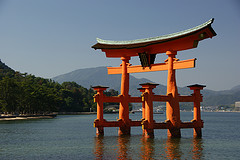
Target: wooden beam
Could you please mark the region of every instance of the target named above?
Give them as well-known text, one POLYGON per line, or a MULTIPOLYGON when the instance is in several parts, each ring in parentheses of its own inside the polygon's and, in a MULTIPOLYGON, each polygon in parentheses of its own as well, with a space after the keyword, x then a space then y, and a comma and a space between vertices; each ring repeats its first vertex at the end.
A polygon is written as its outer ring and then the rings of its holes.
POLYGON ((170 96, 166 95, 154 95, 153 97, 153 101, 166 102, 170 100, 170 96))
POLYGON ((130 97, 129 100, 130 103, 138 103, 142 102, 142 97, 130 97))
POLYGON ((179 102, 194 102, 194 96, 180 96, 179 94, 179 102))
MULTIPOLYGON (((148 72, 159 71, 163 71, 168 69, 168 63, 159 63, 157 64, 153 64, 149 67, 142 67, 141 65, 133 66, 128 66, 127 69, 127 73, 135 73, 148 72)), ((196 61, 195 57, 194 59, 185 60, 181 61, 175 61, 173 65, 173 69, 179 69, 194 68, 195 66, 195 59, 196 61)), ((108 69, 108 74, 122 74, 122 68, 120 67, 107 67, 108 69)))

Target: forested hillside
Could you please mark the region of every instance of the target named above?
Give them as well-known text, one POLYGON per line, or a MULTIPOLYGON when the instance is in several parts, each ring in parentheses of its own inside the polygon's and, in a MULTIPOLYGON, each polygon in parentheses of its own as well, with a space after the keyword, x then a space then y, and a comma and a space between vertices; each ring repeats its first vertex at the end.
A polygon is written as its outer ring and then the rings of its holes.
MULTIPOLYGON (((93 110, 91 111, 96 111, 96 103, 93 102, 93 96, 95 93, 91 88, 87 89, 79 85, 75 82, 65 82, 61 84, 49 79, 45 79, 40 77, 36 77, 33 75, 29 75, 25 73, 16 72, 6 65, 0 61, 0 112, 16 113, 27 114, 55 112, 57 111, 66 112, 83 112, 93 110)), ((107 94, 114 95, 118 95, 118 92, 114 92, 111 90, 107 94)))

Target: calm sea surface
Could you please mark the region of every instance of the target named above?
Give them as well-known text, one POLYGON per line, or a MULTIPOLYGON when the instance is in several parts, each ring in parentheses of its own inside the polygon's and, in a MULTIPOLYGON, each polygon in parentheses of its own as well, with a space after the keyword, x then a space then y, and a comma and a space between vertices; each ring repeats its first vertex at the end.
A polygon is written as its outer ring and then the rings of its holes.
MULTIPOLYGON (((93 128, 93 122, 97 115, 59 116, 53 119, 30 120, 14 121, 0 121, 0 160, 33 159, 72 159, 89 159, 147 159, 204 159, 208 160, 213 159, 240 159, 240 113, 210 113, 202 112, 202 119, 204 120, 203 139, 194 139, 192 135, 193 133, 192 129, 182 129, 182 138, 178 139, 167 139, 167 130, 155 130, 155 139, 144 139, 141 135, 142 132, 141 127, 134 127, 131 131, 131 136, 121 137, 117 137, 117 128, 105 128, 105 135, 102 139, 95 136, 95 128, 93 128)), ((190 121, 192 118, 192 112, 181 112, 181 121, 190 121)), ((156 114, 153 118, 157 121, 165 121, 165 114, 156 114)), ((108 120, 116 120, 117 114, 108 114, 103 117, 108 120)), ((132 120, 137 120, 141 119, 141 114, 137 113, 129 115, 132 120)))

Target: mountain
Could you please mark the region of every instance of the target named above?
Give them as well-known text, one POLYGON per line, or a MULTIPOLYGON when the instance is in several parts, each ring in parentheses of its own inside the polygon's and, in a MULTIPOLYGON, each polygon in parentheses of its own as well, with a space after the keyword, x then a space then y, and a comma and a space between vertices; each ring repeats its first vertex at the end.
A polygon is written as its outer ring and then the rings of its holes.
MULTIPOLYGON (((120 74, 108 75, 107 72, 107 67, 95 67, 97 68, 92 68, 80 69, 52 78, 53 80, 58 82, 61 83, 67 81, 74 81, 79 84, 86 88, 90 88, 92 86, 100 85, 109 87, 110 88, 114 89, 120 92, 121 84, 121 76, 120 74)), ((153 82, 147 79, 143 78, 139 79, 134 77, 130 75, 130 94, 134 96, 139 96, 141 93, 136 89, 142 87, 138 84, 149 82, 153 83, 153 82)), ((160 85, 157 87, 158 91, 162 90, 161 94, 165 94, 166 88, 166 86, 160 85)), ((160 93, 158 92, 156 91, 156 93, 160 93)))
MULTIPOLYGON (((90 88, 91 86, 100 85, 107 86, 120 92, 121 82, 121 75, 108 75, 107 72, 107 68, 105 65, 104 67, 88 68, 84 69, 80 69, 52 78, 53 80, 58 82, 61 83, 65 81, 74 81, 79 84, 86 88, 90 88)), ((230 105, 235 103, 236 101, 240 101, 240 85, 238 85, 229 90, 220 91, 216 91, 205 89, 201 92, 203 94, 204 100, 202 104, 206 106, 207 106, 230 105)), ((142 86, 139 85, 139 84, 148 82, 155 83, 150 80, 145 78, 143 78, 139 79, 135 77, 130 75, 130 86, 129 93, 133 96, 139 96, 141 93, 136 89, 142 86)), ((166 86, 160 84, 153 90, 157 94, 162 94, 162 95, 166 94, 167 88, 166 86)), ((180 94, 184 95, 188 95, 192 94, 192 91, 187 87, 178 87, 178 90, 180 94)))
POLYGON ((234 87, 230 90, 235 91, 239 91, 240 89, 240 85, 234 87))
POLYGON ((235 102, 240 101, 240 89, 239 84, 238 86, 231 88, 233 89, 220 91, 202 90, 204 91, 202 93, 204 97, 203 100, 203 105, 213 106, 226 105, 233 105, 235 102))
POLYGON ((120 82, 120 75, 108 75, 107 72, 107 68, 105 67, 99 67, 95 68, 92 68, 80 69, 52 78, 54 80, 60 83, 67 81, 74 81, 79 84, 86 88, 90 88, 92 86, 98 85, 109 86, 109 87, 114 89, 119 90, 117 87, 119 86, 115 84, 121 83, 120 82))

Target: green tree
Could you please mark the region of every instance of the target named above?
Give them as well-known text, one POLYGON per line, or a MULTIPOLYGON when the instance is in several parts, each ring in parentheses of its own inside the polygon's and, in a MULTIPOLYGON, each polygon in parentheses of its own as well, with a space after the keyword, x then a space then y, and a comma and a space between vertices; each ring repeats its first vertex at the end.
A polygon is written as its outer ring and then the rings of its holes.
POLYGON ((0 93, 1 108, 3 112, 8 112, 12 113, 14 112, 18 112, 19 107, 18 100, 19 97, 18 97, 20 90, 20 89, 15 79, 10 78, 8 77, 4 77, 0 82, 0 93))

